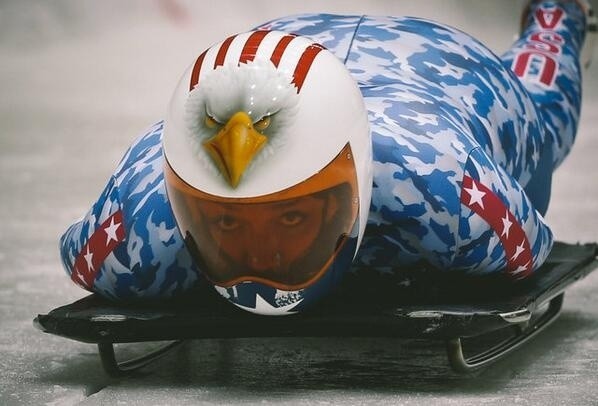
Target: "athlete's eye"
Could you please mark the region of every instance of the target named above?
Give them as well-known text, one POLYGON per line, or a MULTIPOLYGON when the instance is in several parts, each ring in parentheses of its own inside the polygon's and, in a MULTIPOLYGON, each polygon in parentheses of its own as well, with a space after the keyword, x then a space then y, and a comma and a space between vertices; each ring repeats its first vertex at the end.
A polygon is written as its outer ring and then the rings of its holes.
POLYGON ((231 231, 235 230, 239 227, 240 223, 239 222, 234 216, 228 215, 221 215, 216 221, 217 226, 223 231, 231 231))
POLYGON ((266 116, 254 123, 254 128, 259 131, 262 131, 266 129, 270 126, 271 121, 271 117, 270 116, 266 116))
POLYGON ((209 115, 206 115, 206 117, 204 121, 205 125, 209 128, 213 128, 211 129, 218 127, 220 124, 216 119, 209 115))
POLYGON ((299 211, 294 210, 283 214, 280 218, 280 223, 285 226, 288 227, 293 227, 298 225, 302 223, 305 219, 305 214, 299 211))

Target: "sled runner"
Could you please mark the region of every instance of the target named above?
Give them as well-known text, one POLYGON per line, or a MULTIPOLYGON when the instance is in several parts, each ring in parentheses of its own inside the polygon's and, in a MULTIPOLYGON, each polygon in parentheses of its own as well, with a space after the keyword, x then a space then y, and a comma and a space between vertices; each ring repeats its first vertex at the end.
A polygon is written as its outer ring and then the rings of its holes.
POLYGON ((266 337, 368 337, 427 338, 445 341, 449 363, 456 372, 467 373, 483 367, 504 357, 536 335, 559 316, 566 288, 598 267, 598 244, 575 245, 556 243, 546 263, 532 278, 518 284, 507 286, 509 282, 499 279, 459 279, 423 271, 402 273, 400 277, 379 275, 372 279, 371 273, 357 272, 351 274, 336 294, 310 311, 285 317, 258 316, 236 308, 221 298, 210 288, 194 296, 159 305, 127 306, 112 303, 94 294, 36 317, 33 323, 42 331, 79 341, 97 344, 104 369, 112 376, 122 375, 143 367, 185 340, 208 338, 266 337), (165 340, 174 342, 141 358, 120 362, 115 357, 114 344, 165 340), (474 355, 465 355, 465 346, 476 349, 474 355))

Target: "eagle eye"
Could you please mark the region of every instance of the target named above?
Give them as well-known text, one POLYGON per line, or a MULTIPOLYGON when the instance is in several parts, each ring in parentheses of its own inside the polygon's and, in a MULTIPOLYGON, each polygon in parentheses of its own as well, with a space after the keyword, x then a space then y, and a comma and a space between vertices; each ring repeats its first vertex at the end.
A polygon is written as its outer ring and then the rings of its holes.
POLYGON ((266 116, 254 123, 254 128, 258 130, 259 131, 263 131, 269 127, 271 123, 271 118, 270 116, 266 116))
POLYGON ((206 126, 207 127, 213 129, 221 125, 216 119, 209 115, 206 115, 204 122, 206 126))

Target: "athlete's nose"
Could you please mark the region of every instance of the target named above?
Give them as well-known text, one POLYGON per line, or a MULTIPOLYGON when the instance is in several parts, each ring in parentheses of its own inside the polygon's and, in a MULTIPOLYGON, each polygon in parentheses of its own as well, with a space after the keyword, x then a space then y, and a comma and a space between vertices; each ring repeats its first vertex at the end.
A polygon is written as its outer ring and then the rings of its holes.
POLYGON ((278 248, 278 238, 270 232, 264 232, 258 233, 251 238, 247 254, 247 264, 250 269, 258 272, 273 271, 278 269, 281 264, 281 254, 278 248))

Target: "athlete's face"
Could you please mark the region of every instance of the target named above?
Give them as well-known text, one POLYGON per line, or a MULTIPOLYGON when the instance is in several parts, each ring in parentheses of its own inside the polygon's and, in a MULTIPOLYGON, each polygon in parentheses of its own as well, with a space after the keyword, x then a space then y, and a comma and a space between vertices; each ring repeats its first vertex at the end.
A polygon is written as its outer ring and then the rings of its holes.
POLYGON ((330 205, 333 196, 326 198, 308 196, 286 202, 249 204, 226 204, 204 201, 200 209, 205 226, 200 240, 208 238, 217 243, 218 249, 211 252, 203 250, 202 254, 208 266, 214 269, 226 269, 230 266, 240 266, 256 274, 262 274, 266 278, 270 273, 287 272, 293 263, 305 256, 320 233, 328 213, 336 208, 330 205))

